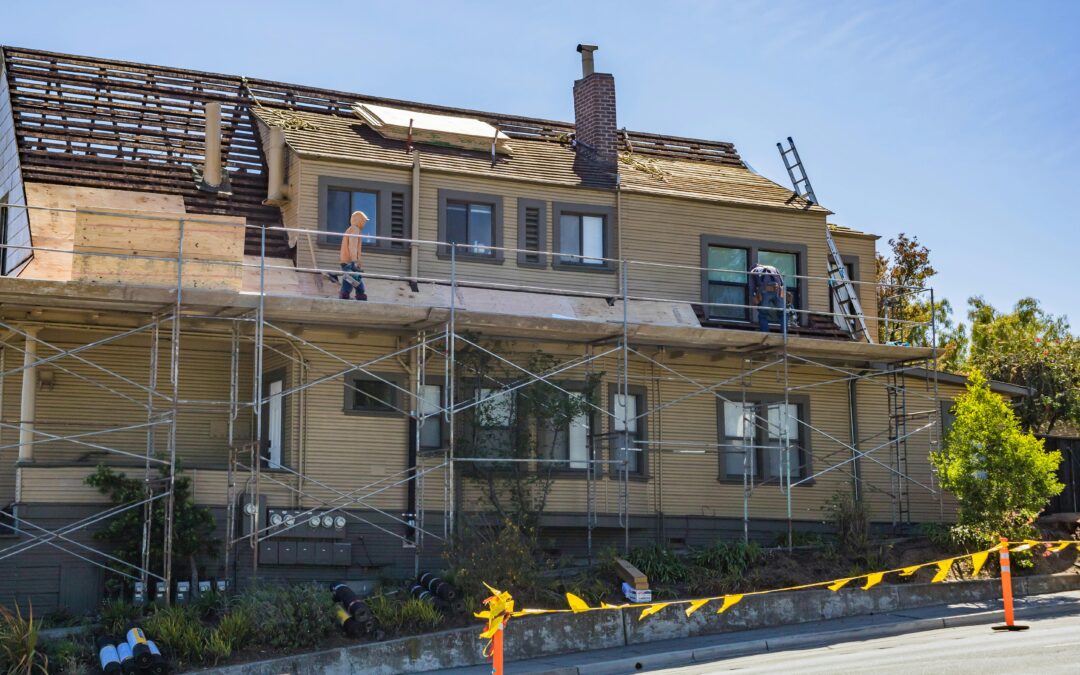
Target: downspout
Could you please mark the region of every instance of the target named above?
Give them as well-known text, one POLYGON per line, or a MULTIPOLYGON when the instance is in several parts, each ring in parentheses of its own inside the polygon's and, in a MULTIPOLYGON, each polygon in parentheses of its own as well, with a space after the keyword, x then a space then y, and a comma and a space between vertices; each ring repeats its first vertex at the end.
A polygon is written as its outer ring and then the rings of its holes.
POLYGON ((419 223, 421 179, 420 152, 414 148, 413 153, 411 206, 410 259, 410 283, 413 291, 418 292, 417 280, 419 276, 419 251, 420 227, 419 223))
POLYGON ((860 462, 857 450, 859 434, 858 421, 858 406, 857 385, 859 380, 870 371, 862 370, 856 377, 848 381, 849 427, 852 450, 852 493, 855 501, 861 501, 861 485, 860 462))

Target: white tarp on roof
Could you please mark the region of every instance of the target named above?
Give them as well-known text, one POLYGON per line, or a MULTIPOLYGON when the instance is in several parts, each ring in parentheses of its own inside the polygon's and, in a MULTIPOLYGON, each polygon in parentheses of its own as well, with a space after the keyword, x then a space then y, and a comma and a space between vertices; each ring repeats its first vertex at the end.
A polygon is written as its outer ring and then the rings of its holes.
POLYGON ((411 126, 413 143, 424 143, 477 150, 489 150, 494 139, 497 152, 510 154, 509 138, 494 126, 478 119, 413 111, 367 103, 356 103, 352 108, 362 120, 385 137, 400 140, 407 140, 411 126))

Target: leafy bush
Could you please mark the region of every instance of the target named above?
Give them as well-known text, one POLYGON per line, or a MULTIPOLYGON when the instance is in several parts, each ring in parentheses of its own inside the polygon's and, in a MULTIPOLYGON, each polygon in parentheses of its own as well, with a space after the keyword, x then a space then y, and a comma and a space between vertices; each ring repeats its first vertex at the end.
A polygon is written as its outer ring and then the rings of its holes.
POLYGON ((81 644, 72 639, 64 639, 62 640, 48 640, 43 643, 43 649, 48 658, 49 673, 61 673, 65 675, 71 675, 90 671, 80 660, 93 651, 89 644, 81 644))
POLYGON ((397 633, 402 632, 422 631, 437 627, 444 619, 443 614, 429 601, 403 596, 399 599, 380 592, 368 598, 366 602, 378 626, 385 631, 397 633))
POLYGON ((682 558, 673 551, 653 544, 653 546, 633 549, 627 559, 636 567, 647 576, 651 583, 676 583, 684 581, 690 576, 690 570, 682 558))
POLYGON ((42 647, 40 637, 40 621, 33 620, 33 610, 31 605, 26 618, 22 616, 20 608, 16 605, 14 614, 0 606, 0 667, 10 674, 29 675, 33 673, 48 673, 49 660, 42 647))
POLYGON ((837 492, 829 499, 824 508, 828 520, 834 528, 837 543, 841 551, 849 553, 865 553, 868 547, 870 538, 870 515, 869 510, 865 503, 846 492, 837 492))
POLYGON ((501 527, 474 529, 462 534, 455 542, 449 554, 451 571, 450 576, 455 579, 463 595, 484 598, 489 595, 484 582, 501 590, 510 590, 514 596, 526 600, 535 599, 535 592, 542 587, 540 573, 543 566, 537 556, 538 547, 536 531, 509 523, 501 527))
POLYGON ((201 623, 195 610, 191 606, 175 605, 159 608, 143 621, 143 627, 147 634, 158 644, 168 648, 180 660, 191 663, 201 663, 206 655, 207 630, 201 623))
POLYGON ((103 603, 100 613, 99 623, 103 631, 108 634, 119 635, 125 633, 132 624, 137 622, 142 617, 142 609, 138 606, 127 602, 122 599, 109 599, 103 603))
POLYGON ((255 633, 265 637, 265 645, 281 649, 300 649, 314 646, 334 629, 335 604, 331 595, 325 586, 313 583, 292 586, 268 585, 258 585, 237 598, 236 606, 247 612, 255 633))
POLYGON ((760 546, 756 543, 752 542, 748 544, 740 542, 719 541, 712 546, 694 551, 691 555, 691 560, 694 564, 707 570, 721 575, 738 576, 744 576, 749 570, 763 559, 764 554, 760 546))
POLYGON ((995 544, 998 536, 1017 538, 1038 537, 1033 522, 1052 497, 1060 493, 1064 487, 1055 477, 1062 457, 1059 452, 1045 452, 1043 441, 1022 430, 1017 416, 1003 398, 991 391, 985 377, 977 372, 971 374, 967 391, 955 400, 955 419, 940 451, 931 453, 931 460, 940 477, 941 486, 956 495, 959 503, 956 538, 979 549, 995 544))
POLYGON ((431 602, 415 598, 411 598, 402 603, 400 610, 401 624, 406 630, 425 630, 437 627, 443 620, 443 615, 431 602))
POLYGON ((229 637, 221 632, 220 628, 216 628, 209 631, 204 638, 203 658, 212 665, 216 665, 222 661, 228 659, 231 655, 235 646, 230 642, 229 637))
POLYGON ((243 648, 251 644, 256 635, 254 623, 247 609, 237 607, 231 610, 221 618, 215 630, 226 643, 234 650, 243 648))
POLYGON ((192 604, 199 616, 205 620, 212 620, 225 615, 230 606, 230 596, 215 589, 211 589, 210 591, 202 593, 196 596, 192 604))

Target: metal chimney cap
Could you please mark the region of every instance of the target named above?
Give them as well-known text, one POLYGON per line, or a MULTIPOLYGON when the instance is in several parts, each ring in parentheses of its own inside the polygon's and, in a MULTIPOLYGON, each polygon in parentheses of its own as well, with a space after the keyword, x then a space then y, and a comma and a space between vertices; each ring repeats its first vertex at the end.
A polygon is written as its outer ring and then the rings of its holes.
POLYGON ((592 52, 597 50, 600 48, 596 45, 584 44, 577 44, 576 50, 580 53, 588 52, 592 52))

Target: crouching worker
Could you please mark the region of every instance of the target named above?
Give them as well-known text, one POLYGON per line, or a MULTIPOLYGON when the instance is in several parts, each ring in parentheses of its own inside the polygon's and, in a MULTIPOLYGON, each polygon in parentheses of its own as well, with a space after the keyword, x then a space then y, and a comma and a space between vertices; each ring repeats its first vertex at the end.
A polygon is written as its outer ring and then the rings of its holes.
POLYGON ((355 289, 355 300, 366 301, 367 297, 362 277, 362 240, 361 236, 364 226, 369 220, 367 215, 361 211, 355 211, 350 218, 350 225, 346 230, 342 239, 340 253, 340 260, 342 272, 341 279, 342 284, 339 299, 349 299, 351 291, 355 289))
POLYGON ((786 296, 782 274, 773 266, 758 263, 750 272, 750 293, 754 303, 757 307, 757 318, 760 331, 768 333, 770 322, 781 322, 782 330, 786 331, 787 318, 786 303, 786 296))

